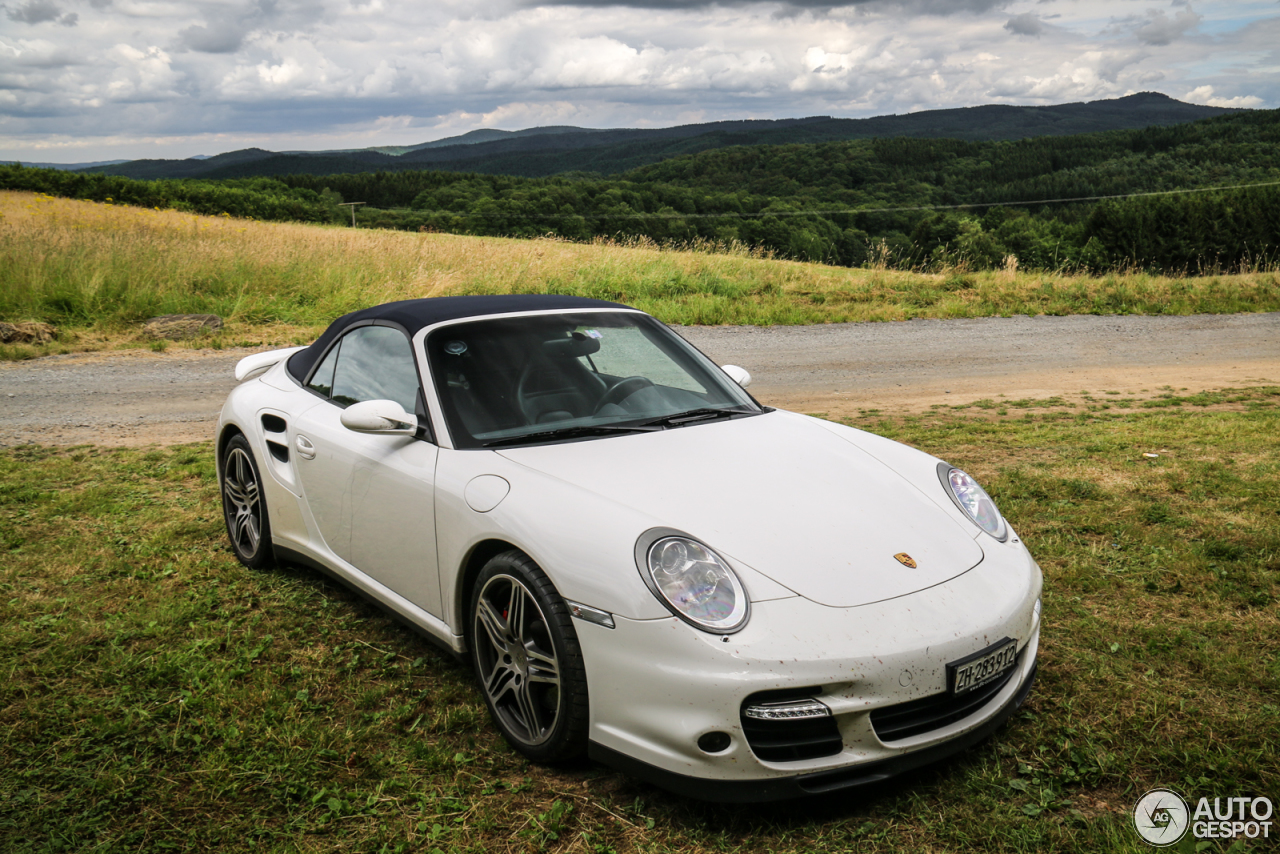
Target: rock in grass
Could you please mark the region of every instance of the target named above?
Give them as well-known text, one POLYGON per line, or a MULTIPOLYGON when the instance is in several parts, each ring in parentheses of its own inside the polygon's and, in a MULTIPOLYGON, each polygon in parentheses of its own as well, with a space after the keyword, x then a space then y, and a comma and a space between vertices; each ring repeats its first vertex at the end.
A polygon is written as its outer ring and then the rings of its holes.
POLYGON ((222 328, 223 322, 219 316, 211 314, 176 314, 155 317, 146 321, 143 327, 144 334, 153 339, 182 340, 192 338, 207 332, 214 332, 222 328))
POLYGON ((53 340, 57 334, 57 328, 47 323, 33 321, 14 323, 0 322, 0 343, 46 343, 53 340))

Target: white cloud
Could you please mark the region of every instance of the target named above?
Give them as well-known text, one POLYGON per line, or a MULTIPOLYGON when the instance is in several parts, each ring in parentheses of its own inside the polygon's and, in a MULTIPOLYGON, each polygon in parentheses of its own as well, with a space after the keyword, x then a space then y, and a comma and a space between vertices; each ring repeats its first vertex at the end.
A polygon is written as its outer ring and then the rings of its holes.
POLYGON ((1029 100, 1040 103, 1054 103, 1117 97, 1128 93, 1130 89, 1121 79, 1123 72, 1130 66, 1141 60, 1141 55, 1109 52, 1089 51, 1060 64, 1054 73, 1041 76, 1008 76, 998 83, 994 90, 1002 97, 1014 100, 1029 100))
POLYGON ((1172 95, 1213 89, 1198 102, 1237 106, 1280 106, 1280 12, 1270 0, 1235 0, 1232 14, 1253 16, 1231 26, 1223 6, 1149 0, 888 0, 832 4, 811 0, 721 0, 717 3, 635 0, 631 5, 582 0, 575 5, 539 5, 523 0, 23 0, 8 0, 0 24, 0 125, 6 134, 0 160, 24 155, 51 140, 92 141, 132 157, 216 153, 218 145, 285 149, 415 143, 483 126, 514 128, 543 124, 649 127, 718 119, 877 114, 989 103, 1050 103, 1111 97, 1155 87, 1172 95), (69 14, 78 15, 78 27, 57 26, 69 14))
POLYGON ((399 77, 399 70, 386 60, 382 60, 374 70, 364 78, 360 86, 360 94, 367 96, 383 96, 392 94, 395 90, 399 77))
POLYGON ((1202 85, 1184 94, 1182 100, 1193 103, 1225 108, 1240 108, 1253 109, 1262 105, 1262 99, 1256 96, 1237 96, 1230 98, 1214 97, 1214 87, 1210 85, 1202 85))
POLYGON ((141 50, 126 44, 117 44, 107 52, 116 65, 116 69, 102 90, 91 87, 89 91, 105 95, 114 100, 152 99, 177 96, 178 75, 171 66, 171 58, 166 52, 154 46, 141 50))
POLYGON ((233 100, 257 101, 269 98, 304 98, 322 96, 340 96, 356 94, 351 83, 353 73, 341 64, 330 60, 315 43, 308 39, 297 37, 280 37, 269 46, 269 56, 251 65, 238 65, 222 79, 219 89, 222 95, 233 100))

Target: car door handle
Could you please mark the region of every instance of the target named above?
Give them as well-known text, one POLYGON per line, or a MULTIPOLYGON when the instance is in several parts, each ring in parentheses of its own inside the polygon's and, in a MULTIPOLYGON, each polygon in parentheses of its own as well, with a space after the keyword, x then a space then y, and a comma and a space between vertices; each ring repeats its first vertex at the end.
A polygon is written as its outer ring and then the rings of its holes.
POLYGON ((309 439, 301 435, 297 435, 295 439, 295 446, 300 457, 310 460, 315 458, 316 454, 315 447, 309 439))

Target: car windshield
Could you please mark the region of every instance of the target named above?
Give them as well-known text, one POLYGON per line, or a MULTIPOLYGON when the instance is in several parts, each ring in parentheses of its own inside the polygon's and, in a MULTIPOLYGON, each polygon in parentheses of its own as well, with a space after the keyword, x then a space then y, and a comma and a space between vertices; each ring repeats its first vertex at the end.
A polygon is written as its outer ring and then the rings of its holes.
POLYGON ((477 320, 440 327, 428 335, 425 346, 432 375, 456 448, 484 448, 582 439, 628 432, 667 429, 763 412, 750 396, 697 350, 648 315, 634 312, 593 312, 534 315, 477 320))

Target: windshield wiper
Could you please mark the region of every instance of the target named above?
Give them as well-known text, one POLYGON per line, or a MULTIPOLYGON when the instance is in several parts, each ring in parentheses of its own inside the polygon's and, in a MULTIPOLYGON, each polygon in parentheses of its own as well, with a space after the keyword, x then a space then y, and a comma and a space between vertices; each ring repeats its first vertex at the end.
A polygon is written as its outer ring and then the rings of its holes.
POLYGON ((646 432, 653 432, 662 428, 643 424, 633 425, 583 425, 542 431, 497 439, 483 443, 483 447, 492 447, 532 443, 550 439, 565 439, 582 438, 612 434, 646 432))
POLYGON ((526 444, 549 440, 583 438, 614 434, 651 432, 730 416, 760 414, 755 410, 740 408, 713 408, 708 407, 688 410, 641 422, 614 424, 573 426, 496 439, 483 443, 482 448, 526 444))
POLYGON ((639 423, 641 427, 666 428, 684 426, 688 424, 737 415, 752 414, 758 414, 756 410, 737 407, 725 408, 718 408, 704 407, 671 414, 639 423))

